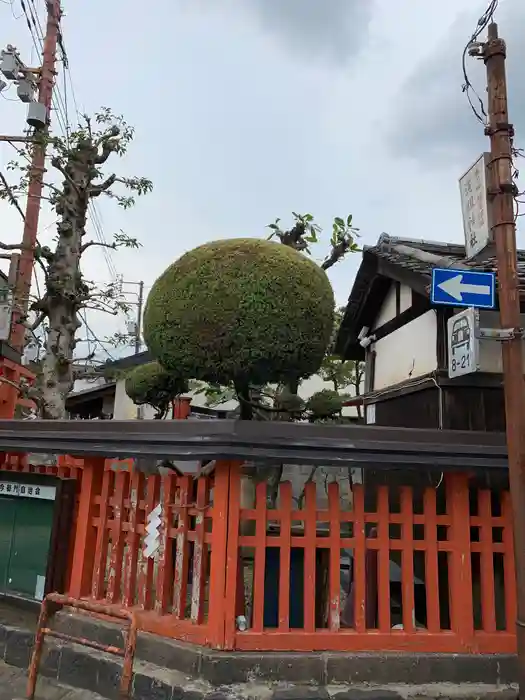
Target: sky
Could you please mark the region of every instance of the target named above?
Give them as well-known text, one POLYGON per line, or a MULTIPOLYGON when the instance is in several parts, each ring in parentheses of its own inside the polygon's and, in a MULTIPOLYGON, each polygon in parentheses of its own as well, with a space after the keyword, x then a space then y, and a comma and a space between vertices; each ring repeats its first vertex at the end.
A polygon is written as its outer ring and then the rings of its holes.
MULTIPOLYGON (((352 213, 363 244, 372 245, 383 231, 395 236, 461 242, 463 237, 458 179, 489 145, 462 91, 461 54, 487 4, 487 0, 441 0, 437 3, 406 0, 159 0, 153 4, 133 0, 64 1, 63 32, 79 111, 91 113, 107 105, 136 127, 136 138, 125 158, 112 164, 118 174, 150 177, 155 190, 126 213, 109 201, 100 201, 97 211, 106 237, 121 229, 142 241, 141 250, 112 253, 114 267, 126 280, 143 281, 148 289, 159 274, 184 252, 207 241, 223 238, 267 236, 266 226, 277 217, 291 223, 291 211, 311 213, 328 234, 333 217, 352 213)), ((508 46, 509 99, 517 146, 525 145, 525 41, 525 3, 521 0, 501 0, 496 18, 508 46)), ((0 0, 1 42, 15 44, 27 64, 38 60, 19 0, 0 0)), ((15 99, 13 87, 0 100, 3 133, 20 133, 25 123, 25 106, 15 99)), ((334 267, 329 274, 339 303, 347 299, 361 257, 356 254, 334 267)), ((14 242, 21 237, 21 219, 11 206, 0 202, 3 242, 14 242)), ((85 275, 100 281, 111 277, 104 256, 95 249, 85 260, 85 275)), ((469 78, 484 99, 484 66, 468 58, 469 78)), ((111 334, 121 322, 96 316, 88 320, 100 337, 111 334)), ((44 208, 41 219, 41 239, 52 235, 55 216, 44 208)), ((59 76, 62 101, 67 102, 69 120, 76 120, 71 85, 65 91, 59 76)), ((14 154, 8 144, 0 144, 1 171, 14 154)), ((26 0, 26 7, 34 6, 43 19, 45 0, 26 0)), ((321 261, 327 249, 322 244, 314 254, 321 261)))

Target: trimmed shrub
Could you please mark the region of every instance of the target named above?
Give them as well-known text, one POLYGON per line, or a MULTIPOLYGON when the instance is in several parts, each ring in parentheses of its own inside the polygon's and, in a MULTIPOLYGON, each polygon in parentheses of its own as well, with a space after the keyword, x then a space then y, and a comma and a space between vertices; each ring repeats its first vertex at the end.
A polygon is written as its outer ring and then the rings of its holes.
POLYGON ((291 248, 281 244, 258 239, 231 239, 208 243, 187 253, 169 267, 156 281, 148 297, 144 317, 144 337, 151 352, 167 370, 189 378, 222 384, 233 381, 239 386, 284 382, 309 376, 319 369, 332 334, 334 319, 334 295, 326 274, 317 264, 291 248))
POLYGON ((135 367, 127 376, 125 382, 125 389, 127 394, 136 405, 147 404, 159 409, 165 409, 174 398, 188 391, 188 382, 165 370, 156 361, 135 367))

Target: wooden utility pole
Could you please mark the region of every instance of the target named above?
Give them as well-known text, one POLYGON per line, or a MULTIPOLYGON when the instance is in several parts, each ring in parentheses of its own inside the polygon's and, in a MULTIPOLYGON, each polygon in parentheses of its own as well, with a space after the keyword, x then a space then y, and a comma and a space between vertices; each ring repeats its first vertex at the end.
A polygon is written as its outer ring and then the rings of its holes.
POLYGON ((143 312, 144 290, 144 282, 140 280, 139 284, 139 288, 137 310, 137 320, 135 340, 135 354, 139 354, 141 346, 142 319, 143 312))
POLYGON ((512 148, 513 129, 508 117, 506 73, 505 67, 506 53, 505 42, 499 37, 496 23, 491 23, 488 28, 488 41, 482 45, 479 55, 485 62, 487 74, 489 119, 486 133, 490 138, 492 193, 492 224, 496 249, 501 329, 510 331, 508 339, 501 340, 502 350, 509 474, 514 523, 514 542, 517 594, 517 615, 516 626, 520 689, 525 698, 525 389, 521 330, 515 218, 514 206, 515 186, 513 179, 512 148))
MULTIPOLYGON (((32 279, 32 274, 34 259, 34 250, 37 240, 38 226, 45 168, 46 144, 34 144, 33 149, 21 252, 15 291, 15 307, 11 332, 10 345, 18 351, 23 352, 25 336, 25 326, 17 321, 27 312, 32 279)), ((39 82, 38 101, 46 106, 47 114, 47 121, 49 126, 53 90, 55 75, 56 54, 59 32, 59 24, 61 16, 60 0, 47 0, 47 15, 46 32, 43 48, 43 62, 39 82)))

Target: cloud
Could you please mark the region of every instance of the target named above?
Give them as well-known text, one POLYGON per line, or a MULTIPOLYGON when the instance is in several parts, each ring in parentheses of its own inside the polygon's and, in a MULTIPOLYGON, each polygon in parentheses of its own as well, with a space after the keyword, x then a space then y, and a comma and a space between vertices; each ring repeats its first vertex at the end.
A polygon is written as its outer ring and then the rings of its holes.
MULTIPOLYGON (((280 47, 301 58, 320 61, 330 64, 344 65, 359 52, 365 43, 376 0, 231 0, 226 6, 238 17, 239 12, 243 12, 252 18, 264 32, 273 37, 280 47)), ((215 8, 217 0, 201 0, 201 5, 215 8)), ((220 11, 224 11, 224 3, 220 11)))
MULTIPOLYGON (((480 7, 476 12, 461 15, 449 31, 447 37, 438 44, 430 55, 416 66, 412 74, 399 91, 394 107, 394 115, 388 128, 388 144, 394 155, 411 157, 432 168, 438 163, 460 163, 465 170, 477 156, 488 144, 481 125, 474 116, 462 88, 464 81, 461 58, 463 49, 476 24, 478 18, 484 8, 480 7)), ((523 27, 525 23, 525 4, 520 0, 505 0, 496 15, 500 36, 506 40, 508 52, 507 70, 508 74, 510 119, 516 126, 516 146, 525 143, 525 92, 522 88, 525 78, 525 43, 523 39, 523 27)), ((467 56, 467 66, 469 78, 486 105, 486 83, 485 68, 482 62, 467 56)), ((473 96, 474 103, 477 108, 477 98, 473 96)))

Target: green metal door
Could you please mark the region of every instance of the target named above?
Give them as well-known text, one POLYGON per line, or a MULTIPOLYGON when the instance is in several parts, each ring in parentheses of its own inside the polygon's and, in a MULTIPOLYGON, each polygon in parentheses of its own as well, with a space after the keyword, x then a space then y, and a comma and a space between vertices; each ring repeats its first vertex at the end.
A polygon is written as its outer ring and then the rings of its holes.
POLYGON ((0 593, 6 592, 11 551, 12 538, 15 519, 16 505, 16 500, 9 498, 4 498, 0 497, 0 593))
POLYGON ((38 599, 42 597, 45 580, 54 512, 54 501, 21 498, 17 498, 15 502, 16 510, 15 514, 10 558, 7 577, 7 585, 6 590, 11 593, 38 599))

